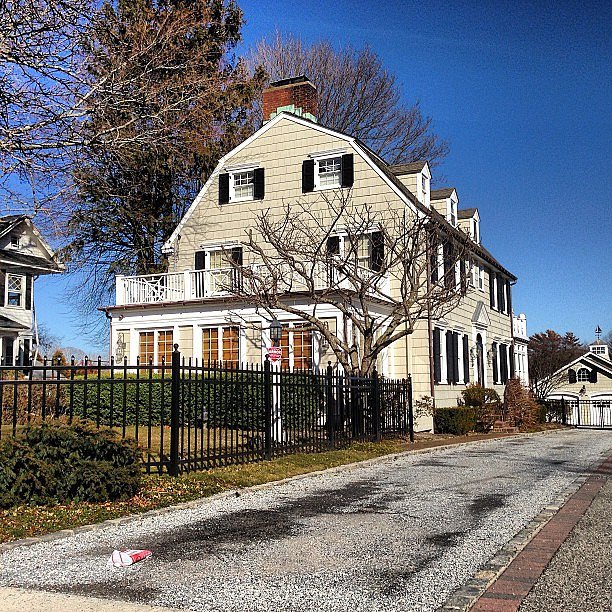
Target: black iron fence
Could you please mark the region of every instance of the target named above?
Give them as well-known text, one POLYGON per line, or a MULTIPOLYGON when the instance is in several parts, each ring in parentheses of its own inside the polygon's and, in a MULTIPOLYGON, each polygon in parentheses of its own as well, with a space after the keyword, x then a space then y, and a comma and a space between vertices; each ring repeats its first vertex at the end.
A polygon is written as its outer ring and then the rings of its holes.
POLYGON ((387 380, 375 374, 365 378, 345 376, 328 367, 324 372, 279 370, 269 363, 228 368, 219 364, 202 364, 182 359, 175 345, 171 363, 162 365, 117 363, 103 364, 101 360, 63 365, 45 362, 39 365, 0 367, 0 436, 18 436, 26 427, 42 422, 84 420, 101 427, 112 427, 122 436, 134 438, 143 448, 143 463, 146 470, 173 474, 230 464, 251 462, 295 452, 314 452, 341 447, 354 440, 372 440, 391 435, 413 435, 411 380, 387 380))
POLYGON ((604 429, 612 429, 612 398, 594 399, 584 399, 562 398, 546 401, 547 420, 580 427, 604 429))

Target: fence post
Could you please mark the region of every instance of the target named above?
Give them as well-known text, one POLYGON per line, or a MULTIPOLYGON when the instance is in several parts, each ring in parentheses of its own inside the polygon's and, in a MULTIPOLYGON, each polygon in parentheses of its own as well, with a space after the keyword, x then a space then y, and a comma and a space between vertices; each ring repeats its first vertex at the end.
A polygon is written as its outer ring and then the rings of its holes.
POLYGON ((567 414, 565 400, 563 396, 562 395, 561 401, 562 423, 563 425, 567 425, 567 414))
POLYGON ((268 460, 272 458, 272 425, 273 399, 272 386, 271 363, 267 354, 264 363, 264 405, 265 427, 264 446, 265 456, 268 460))
POLYGON ((408 408, 408 415, 409 435, 410 443, 414 442, 414 413, 413 409, 412 386, 412 381, 411 374, 408 374, 405 388, 407 396, 408 408))
POLYGON ((328 445, 333 447, 334 439, 335 417, 334 411, 333 390, 333 370, 331 361, 328 361, 326 376, 326 410, 327 412, 326 417, 327 435, 328 445))
POLYGON ((372 374, 372 388, 373 400, 372 404, 373 418, 373 430, 374 438, 377 442, 381 439, 380 424, 380 409, 381 405, 380 398, 380 392, 379 375, 375 367, 372 374))
POLYGON ((170 461, 168 467, 168 472, 170 476, 178 476, 180 471, 179 458, 180 420, 180 353, 178 349, 179 345, 174 343, 174 349, 172 353, 171 384, 171 406, 170 425, 171 429, 170 434, 170 461))

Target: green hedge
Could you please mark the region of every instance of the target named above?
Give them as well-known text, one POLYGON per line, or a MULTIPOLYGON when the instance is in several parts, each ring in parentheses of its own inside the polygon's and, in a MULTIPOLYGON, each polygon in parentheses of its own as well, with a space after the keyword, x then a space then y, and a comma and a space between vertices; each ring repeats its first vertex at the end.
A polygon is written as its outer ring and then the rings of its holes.
POLYGON ((97 430, 93 426, 79 423, 71 426, 59 425, 43 425, 27 429, 21 439, 10 438, 0 442, 0 507, 4 508, 24 504, 38 505, 79 501, 99 502, 130 498, 138 492, 141 478, 140 453, 135 441, 119 439, 111 430, 97 430))
POLYGON ((436 433, 443 433, 457 435, 463 435, 477 428, 477 410, 469 407, 453 407, 451 408, 436 408, 434 415, 434 429, 436 433))
MULTIPOLYGON (((181 384, 181 421, 196 426, 202 425, 203 421, 211 427, 224 427, 249 430, 263 430, 265 426, 263 374, 259 372, 238 372, 202 379, 182 379, 181 384)), ((79 418, 86 418, 103 426, 116 426, 123 424, 124 414, 126 425, 153 425, 168 424, 170 419, 171 393, 171 379, 155 377, 151 379, 116 379, 114 383, 108 379, 87 383, 87 388, 82 381, 75 382, 72 389, 72 416, 79 418)), ((281 416, 287 428, 299 428, 315 422, 324 409, 325 388, 324 381, 319 377, 308 373, 298 374, 280 374, 281 392, 281 416)), ((64 397, 65 412, 69 413, 70 391, 66 387, 64 397)))

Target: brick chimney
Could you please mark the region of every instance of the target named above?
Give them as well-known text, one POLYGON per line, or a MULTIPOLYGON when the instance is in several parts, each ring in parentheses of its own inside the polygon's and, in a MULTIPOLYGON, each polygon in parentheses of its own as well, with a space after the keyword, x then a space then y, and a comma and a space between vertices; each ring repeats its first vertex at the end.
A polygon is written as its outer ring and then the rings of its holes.
POLYGON ((317 89, 306 76, 298 76, 273 82, 263 93, 263 118, 265 123, 282 111, 289 112, 316 122, 317 118, 317 89))

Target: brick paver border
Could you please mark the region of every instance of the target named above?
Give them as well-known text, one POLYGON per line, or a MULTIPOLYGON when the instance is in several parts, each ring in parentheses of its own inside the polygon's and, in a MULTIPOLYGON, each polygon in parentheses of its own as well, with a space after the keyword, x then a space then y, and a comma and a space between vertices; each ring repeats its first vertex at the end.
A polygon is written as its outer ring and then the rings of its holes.
POLYGON ((612 472, 612 455, 608 455, 590 474, 580 477, 557 503, 548 506, 539 514, 490 561, 488 565, 449 599, 441 609, 446 610, 471 610, 475 612, 516 612, 521 604, 538 580, 559 548, 588 509, 612 472))

